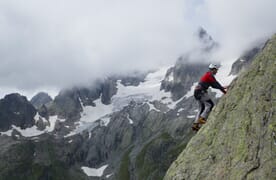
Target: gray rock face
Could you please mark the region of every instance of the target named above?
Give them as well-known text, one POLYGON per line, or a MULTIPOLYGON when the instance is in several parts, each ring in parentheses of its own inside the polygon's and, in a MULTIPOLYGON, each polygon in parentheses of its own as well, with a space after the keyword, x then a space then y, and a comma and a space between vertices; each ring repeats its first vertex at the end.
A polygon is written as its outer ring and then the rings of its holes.
POLYGON ((208 121, 190 141, 187 146, 177 159, 171 166, 165 176, 164 180, 200 179, 205 179, 209 180, 218 179, 228 179, 232 180, 241 179, 276 179, 275 167, 276 163, 276 140, 275 134, 276 132, 276 85, 276 35, 274 35, 257 57, 253 61, 251 66, 245 71, 232 83, 231 88, 218 104, 209 116, 208 121))
POLYGON ((42 131, 43 130, 47 127, 45 126, 50 126, 50 123, 47 121, 43 121, 43 119, 39 118, 39 120, 37 120, 36 125, 38 130, 42 131))
POLYGON ((34 117, 37 111, 36 110, 32 105, 32 104, 28 102, 27 98, 18 94, 10 94, 3 97, 5 98, 0 100, 0 129, 1 131, 5 131, 9 129, 13 125, 20 127, 23 129, 33 126, 35 122, 34 117))
POLYGON ((48 108, 44 105, 42 105, 38 110, 39 115, 47 119, 49 119, 50 113, 49 115, 48 108))
POLYGON ((75 88, 71 90, 65 90, 60 93, 59 94, 54 100, 52 106, 49 107, 49 111, 57 113, 61 118, 64 118, 69 120, 72 119, 78 119, 80 116, 80 114, 79 114, 82 110, 81 103, 79 98, 80 98, 79 92, 77 88, 75 88))
POLYGON ((258 54, 262 49, 264 47, 265 43, 259 43, 254 47, 244 52, 243 55, 234 62, 231 69, 230 75, 237 75, 242 71, 246 70, 251 64, 253 60, 258 54))
POLYGON ((30 101, 33 106, 38 109, 44 105, 45 105, 53 100, 48 94, 44 92, 41 92, 39 93, 32 98, 31 101, 30 101))
POLYGON ((118 79, 121 79, 121 84, 123 84, 125 86, 137 86, 142 82, 144 82, 145 78, 148 73, 148 72, 143 73, 135 72, 133 74, 124 76, 119 76, 118 79))
MULTIPOLYGON (((110 123, 106 126, 101 126, 100 122, 98 127, 87 133, 79 150, 83 155, 85 165, 92 167, 99 167, 103 164, 109 164, 109 170, 104 175, 111 173, 115 174, 109 179, 157 179, 163 177, 167 169, 171 163, 185 146, 192 133, 189 129, 193 119, 189 119, 184 116, 176 116, 178 109, 173 112, 164 113, 153 110, 149 111, 150 107, 147 103, 140 103, 132 102, 122 110, 113 114, 111 117, 110 123)), ((183 110, 182 114, 186 114, 183 110)))
POLYGON ((198 81, 200 77, 204 72, 208 70, 208 64, 192 63, 188 61, 189 57, 189 56, 185 57, 180 57, 176 63, 176 65, 168 70, 165 79, 162 81, 161 88, 168 92, 169 91, 171 92, 173 99, 174 100, 178 100, 188 92, 193 84, 198 81))
POLYGON ((108 79, 106 80, 105 80, 101 87, 101 92, 102 94, 101 99, 102 103, 108 105, 106 104, 110 104, 111 100, 111 97, 116 94, 117 90, 116 85, 116 80, 108 79))
POLYGON ((0 136, 0 143, 1 147, 0 154, 0 179, 11 179, 24 180, 41 179, 64 180, 76 180, 74 179, 86 180, 88 179, 84 173, 78 168, 74 166, 78 161, 78 155, 76 151, 77 141, 75 145, 72 145, 62 140, 57 140, 52 136, 46 135, 40 136, 39 141, 26 140, 26 139, 19 141, 12 140, 10 137, 6 137, 0 136))
POLYGON ((117 91, 116 84, 116 80, 111 79, 107 79, 103 82, 98 82, 94 83, 91 87, 75 87, 71 89, 67 89, 63 90, 57 95, 52 104, 48 109, 50 110, 48 110, 50 114, 57 114, 61 117, 67 119, 76 120, 80 118, 80 112, 82 112, 82 105, 87 106, 87 105, 91 106, 95 106, 94 100, 101 98, 102 103, 108 105, 106 104, 110 104, 111 98, 117 91))

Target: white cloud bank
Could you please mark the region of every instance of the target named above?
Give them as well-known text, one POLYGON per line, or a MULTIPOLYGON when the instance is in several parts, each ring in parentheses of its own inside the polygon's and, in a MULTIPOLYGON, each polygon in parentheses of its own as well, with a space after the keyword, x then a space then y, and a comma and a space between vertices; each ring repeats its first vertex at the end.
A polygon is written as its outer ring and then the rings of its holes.
POLYGON ((123 0, 112 1, 108 0, 82 0, 78 1, 68 0, 44 0, 40 1, 32 0, 21 1, 13 0, 1 0, 0 5, 0 89, 18 89, 22 91, 32 91, 46 87, 59 89, 73 84, 86 83, 98 77, 104 77, 117 72, 128 72, 135 69, 146 70, 161 65, 173 64, 176 58, 195 44, 193 34, 198 26, 203 26, 222 47, 220 53, 214 54, 216 58, 232 59, 253 42, 261 38, 268 37, 276 31, 275 10, 276 0, 236 0, 230 1, 210 0, 206 1, 202 0, 172 0, 168 1, 158 0, 135 0, 131 1, 123 0))
POLYGON ((276 13, 275 9, 276 5, 276 0, 233 0, 229 1, 213 0, 206 0, 201 3, 195 8, 195 12, 197 20, 206 26, 209 32, 214 35, 215 39, 219 40, 223 47, 222 51, 220 52, 220 56, 223 57, 228 56, 228 58, 234 55, 239 55, 247 48, 255 45, 256 41, 265 39, 269 38, 272 34, 276 33, 276 13))
POLYGON ((0 4, 0 82, 2 86, 16 86, 23 89, 31 89, 46 85, 55 87, 66 86, 82 82, 86 82, 97 77, 105 76, 114 72, 125 72, 137 69, 149 69, 161 63, 162 64, 172 63, 183 51, 186 41, 185 34, 192 32, 189 28, 185 27, 183 16, 184 6, 181 0, 165 1, 156 0, 150 1, 145 0, 133 1, 120 0, 116 1, 102 0, 83 0, 79 1, 67 0, 56 1, 52 0, 42 1, 30 0, 24 1, 2 0, 0 4))

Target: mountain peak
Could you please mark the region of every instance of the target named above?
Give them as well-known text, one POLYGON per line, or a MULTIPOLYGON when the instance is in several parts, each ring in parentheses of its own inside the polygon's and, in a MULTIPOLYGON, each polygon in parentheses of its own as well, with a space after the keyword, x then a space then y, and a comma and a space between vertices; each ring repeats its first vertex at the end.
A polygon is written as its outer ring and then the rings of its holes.
POLYGON ((43 92, 40 92, 34 96, 31 100, 30 102, 38 109, 44 105, 52 101, 53 100, 47 93, 43 92))
POLYGON ((4 98, 0 100, 0 110, 1 108, 0 115, 0 130, 7 130, 13 125, 20 127, 23 129, 31 126, 34 125, 34 117, 36 113, 35 109, 25 96, 21 96, 21 95, 17 93, 13 93, 13 94, 6 95, 4 98))
POLYGON ((199 38, 201 39, 205 39, 214 40, 212 38, 203 27, 199 27, 197 33, 199 38))
POLYGON ((213 40, 212 36, 208 34, 206 30, 202 27, 199 27, 196 33, 196 35, 200 43, 201 49, 206 52, 209 52, 217 48, 218 47, 218 43, 213 40))

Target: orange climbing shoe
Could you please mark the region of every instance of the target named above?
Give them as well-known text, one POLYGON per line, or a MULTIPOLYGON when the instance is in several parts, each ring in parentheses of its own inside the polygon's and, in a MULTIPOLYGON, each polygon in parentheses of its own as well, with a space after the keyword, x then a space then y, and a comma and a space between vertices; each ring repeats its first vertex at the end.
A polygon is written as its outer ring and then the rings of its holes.
POLYGON ((192 130, 194 131, 198 131, 200 128, 199 123, 193 123, 192 130))
POLYGON ((198 120, 199 124, 205 124, 206 123, 206 119, 202 117, 201 116, 198 120))

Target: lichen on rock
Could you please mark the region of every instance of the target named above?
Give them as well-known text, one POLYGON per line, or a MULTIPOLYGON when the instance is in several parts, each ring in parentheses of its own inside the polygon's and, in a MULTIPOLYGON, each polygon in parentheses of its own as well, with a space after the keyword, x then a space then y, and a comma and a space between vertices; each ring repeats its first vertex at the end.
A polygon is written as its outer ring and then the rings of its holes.
POLYGON ((179 179, 261 179, 275 179, 276 177, 276 123, 276 34, 266 45, 261 53, 257 55, 249 69, 241 74, 232 84, 227 94, 219 102, 216 107, 210 115, 208 122, 191 140, 185 149, 171 166, 164 179, 166 180, 179 179))

